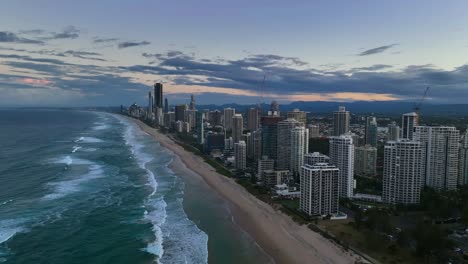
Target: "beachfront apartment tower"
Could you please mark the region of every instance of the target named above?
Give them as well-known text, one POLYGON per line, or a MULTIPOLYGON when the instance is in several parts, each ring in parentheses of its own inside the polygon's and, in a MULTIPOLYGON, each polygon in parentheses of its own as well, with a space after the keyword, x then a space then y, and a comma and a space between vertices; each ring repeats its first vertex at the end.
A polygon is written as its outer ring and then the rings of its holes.
POLYGON ((277 151, 277 157, 276 168, 279 170, 291 170, 291 151, 292 147, 291 138, 291 132, 293 128, 298 127, 304 127, 304 123, 296 121, 295 119, 288 119, 278 122, 278 128, 277 151))
POLYGON ((460 137, 459 131, 454 127, 449 127, 443 126, 439 127, 423 126, 415 126, 413 136, 415 141, 420 141, 424 151, 424 158, 423 163, 425 179, 425 184, 437 190, 456 190, 458 182, 459 145, 460 137))
POLYGON ((377 153, 377 148, 370 145, 363 145, 365 146, 355 147, 355 166, 354 171, 356 175, 361 176, 368 177, 372 177, 376 175, 377 153))
POLYGON ((378 137, 377 130, 378 128, 376 118, 373 116, 368 116, 367 118, 366 116, 365 133, 365 145, 369 145, 375 147, 377 146, 377 135, 378 137))
POLYGON ((234 114, 235 116, 235 109, 233 108, 225 108, 224 111, 224 116, 223 114, 224 122, 224 127, 225 131, 231 131, 232 129, 233 123, 232 125, 234 114))
POLYGON ((383 185, 382 199, 385 203, 394 204, 419 204, 424 171, 423 166, 423 160, 424 150, 420 142, 412 141, 406 139, 402 139, 397 141, 389 141, 385 144, 384 151, 384 162, 383 185))
POLYGON ((259 109, 257 108, 249 108, 247 112, 247 129, 251 131, 251 132, 255 131, 259 128, 260 122, 259 109))
MULTIPOLYGON (((154 86, 154 108, 163 108, 163 85, 160 83, 155 83, 154 86)), ((156 112, 155 110, 154 112, 156 112)))
POLYGON ((344 106, 340 106, 338 111, 334 111, 333 116, 333 136, 339 136, 348 132, 349 132, 350 120, 350 112, 346 110, 344 106))
POLYGON ((301 127, 296 127, 291 130, 291 139, 290 166, 290 170, 293 176, 299 181, 299 176, 301 168, 304 164, 304 155, 308 153, 308 143, 309 139, 308 135, 308 131, 305 127, 299 126, 301 127))
POLYGON ((339 170, 336 166, 325 163, 317 163, 314 165, 304 165, 302 168, 300 183, 300 210, 311 216, 324 216, 337 214, 339 209, 339 170))
POLYGON ((403 139, 407 139, 412 140, 413 138, 414 127, 415 127, 419 125, 419 114, 415 112, 410 112, 412 113, 407 113, 402 115, 401 137, 403 139))
POLYGON ((269 115, 261 117, 261 127, 262 125, 261 134, 261 140, 262 156, 266 156, 271 159, 275 160, 276 163, 277 157, 278 124, 282 119, 282 117, 275 115, 270 114, 269 115))
POLYGON ((329 149, 330 163, 336 166, 339 170, 339 193, 341 198, 350 198, 353 196, 354 182, 354 154, 355 148, 351 134, 347 133, 340 136, 329 137, 329 149))
POLYGON ((243 126, 243 118, 241 114, 235 114, 232 118, 232 136, 234 143, 236 143, 242 140, 243 126))
POLYGON ((386 140, 389 141, 397 141, 400 137, 400 127, 395 123, 397 122, 391 122, 387 127, 387 135, 386 140))
POLYGON ((246 168, 246 153, 247 149, 245 141, 240 141, 236 143, 234 143, 234 148, 235 164, 235 168, 238 170, 245 170, 246 168))

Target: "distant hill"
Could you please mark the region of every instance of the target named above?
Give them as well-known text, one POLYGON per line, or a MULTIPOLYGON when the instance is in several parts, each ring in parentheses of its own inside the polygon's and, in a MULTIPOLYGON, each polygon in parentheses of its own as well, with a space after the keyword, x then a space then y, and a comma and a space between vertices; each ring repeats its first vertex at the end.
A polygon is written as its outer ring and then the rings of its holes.
MULTIPOLYGON (((290 111, 297 108, 303 111, 322 114, 323 113, 330 113, 336 110, 340 106, 345 106, 347 110, 351 111, 352 113, 359 114, 371 113, 391 115, 400 115, 407 112, 412 112, 414 107, 414 103, 410 102, 393 101, 381 102, 360 101, 352 102, 325 102, 321 101, 313 102, 308 102, 299 101, 286 104, 280 104, 280 112, 290 111)), ((468 104, 423 104, 420 111, 425 115, 458 116, 468 116, 468 104)), ((227 107, 233 107, 242 112, 256 105, 246 105, 232 104, 216 105, 213 104, 209 105, 198 105, 197 109, 218 109, 220 110, 227 107)), ((270 108, 270 104, 262 104, 262 109, 266 110, 270 108)))

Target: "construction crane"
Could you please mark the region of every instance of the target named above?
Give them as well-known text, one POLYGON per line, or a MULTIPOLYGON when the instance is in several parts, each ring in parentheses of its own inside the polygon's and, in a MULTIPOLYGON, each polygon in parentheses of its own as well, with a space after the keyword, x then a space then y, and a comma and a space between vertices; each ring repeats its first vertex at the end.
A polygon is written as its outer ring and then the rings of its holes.
POLYGON ((426 98, 427 95, 430 88, 431 87, 427 86, 422 97, 419 101, 419 102, 416 103, 414 107, 414 111, 417 115, 417 122, 419 125, 420 113, 421 106, 423 102, 426 98))

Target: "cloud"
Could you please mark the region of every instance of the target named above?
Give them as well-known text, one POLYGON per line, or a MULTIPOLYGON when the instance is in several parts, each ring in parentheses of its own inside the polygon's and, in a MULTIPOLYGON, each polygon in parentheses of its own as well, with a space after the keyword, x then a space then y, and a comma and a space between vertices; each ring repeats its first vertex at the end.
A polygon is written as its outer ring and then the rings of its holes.
POLYGON ((348 72, 365 71, 375 71, 387 69, 394 67, 392 65, 380 64, 376 64, 371 66, 365 67, 361 67, 353 68, 348 72))
POLYGON ((150 42, 146 41, 142 41, 140 42, 121 42, 118 44, 118 48, 121 49, 126 48, 139 46, 143 46, 151 44, 150 42))
POLYGON ((96 37, 93 39, 93 43, 97 44, 100 43, 106 43, 115 42, 119 40, 118 38, 104 38, 96 37))
POLYGON ((32 44, 44 44, 44 42, 43 41, 30 39, 17 36, 15 33, 3 31, 0 31, 0 42, 9 43, 13 43, 32 44))
POLYGON ((378 47, 366 50, 358 54, 358 56, 365 56, 372 55, 384 52, 389 49, 399 44, 394 43, 396 44, 392 44, 378 47))
POLYGON ((33 54, 47 55, 61 57, 74 57, 88 60, 101 61, 108 61, 105 59, 101 58, 102 54, 101 53, 85 51, 80 51, 68 50, 63 52, 59 51, 43 49, 41 50, 31 50, 12 48, 0 47, 0 50, 12 51, 33 54))
POLYGON ((74 39, 78 38, 80 34, 80 30, 76 28, 73 26, 69 26, 65 28, 60 32, 54 33, 53 32, 51 36, 44 38, 48 40, 57 39, 74 39))

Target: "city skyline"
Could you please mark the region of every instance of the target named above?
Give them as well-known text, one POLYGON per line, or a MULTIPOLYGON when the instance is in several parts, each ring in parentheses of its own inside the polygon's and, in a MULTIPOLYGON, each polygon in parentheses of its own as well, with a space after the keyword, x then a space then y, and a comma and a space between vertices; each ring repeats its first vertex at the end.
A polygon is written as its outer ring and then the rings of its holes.
POLYGON ((192 93, 198 96, 200 105, 211 102, 253 104, 262 96, 264 103, 275 99, 281 103, 297 101, 415 100, 420 97, 426 86, 431 86, 427 103, 463 103, 463 97, 468 94, 466 55, 468 55, 467 18, 463 13, 468 3, 454 0, 449 4, 436 1, 377 3, 366 1, 360 3, 334 2, 300 3, 291 6, 281 2, 273 2, 268 4, 239 2, 222 4, 210 1, 195 5, 191 3, 156 3, 149 1, 128 2, 70 3, 51 1, 40 5, 33 1, 4 1, 0 6, 0 82, 0 106, 115 106, 133 101, 141 105, 147 101, 148 88, 156 82, 163 83, 170 102, 176 104, 187 100, 192 93), (152 19, 156 12, 158 19, 152 19))

